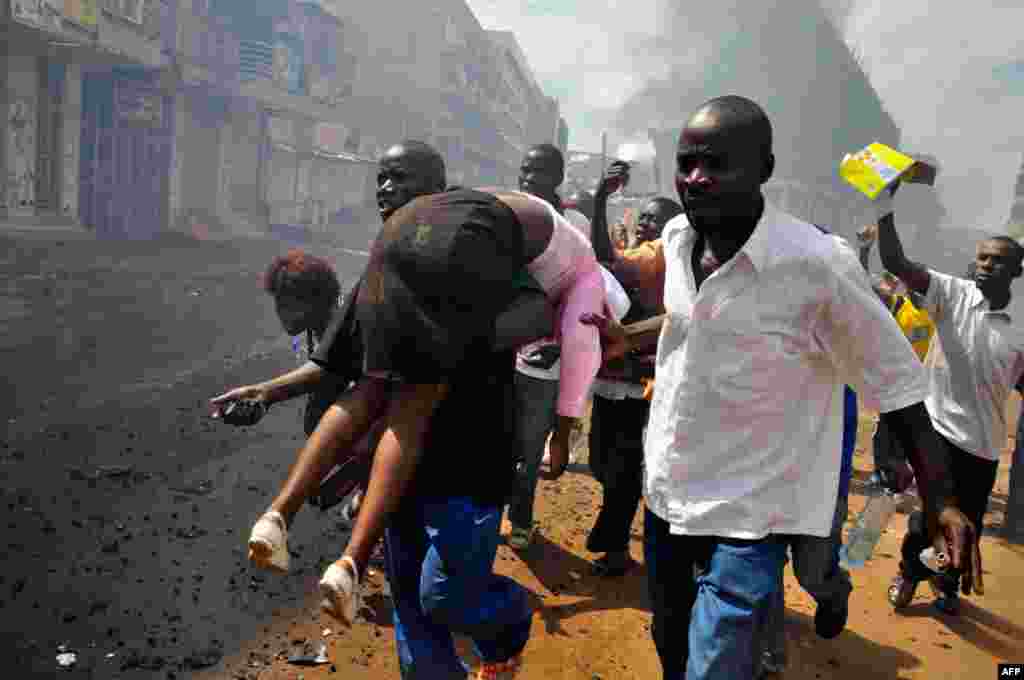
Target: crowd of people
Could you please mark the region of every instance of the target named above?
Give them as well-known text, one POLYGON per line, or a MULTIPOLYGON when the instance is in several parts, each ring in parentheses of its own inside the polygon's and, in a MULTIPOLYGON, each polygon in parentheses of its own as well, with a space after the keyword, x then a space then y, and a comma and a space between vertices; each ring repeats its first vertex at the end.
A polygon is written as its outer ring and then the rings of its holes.
POLYGON ((891 189, 874 202, 879 221, 858 234, 859 253, 845 240, 774 207, 762 197, 775 165, 771 123, 755 101, 728 95, 710 100, 689 117, 679 136, 675 182, 679 200, 657 196, 640 209, 633 244, 607 223, 607 198, 629 181, 629 164, 612 162, 592 197, 567 210, 557 191, 565 178, 562 153, 546 143, 529 149, 522 163, 518 190, 447 187, 443 157, 423 141, 401 141, 380 158, 377 195, 382 225, 359 283, 344 295, 327 262, 296 251, 272 263, 264 282, 287 334, 308 336, 308 359, 295 371, 215 397, 216 415, 230 422, 236 404, 270 405, 308 393, 304 442, 279 493, 252 529, 248 554, 256 566, 288 571, 288 531, 303 504, 329 505, 343 498, 353 525, 348 545, 320 580, 325 611, 351 625, 358 616, 362 578, 381 539, 394 611, 394 632, 402 678, 462 678, 470 672, 453 645, 453 632, 469 636, 480 659, 479 679, 510 678, 516 673, 529 638, 532 613, 525 588, 492 570, 507 507, 512 549, 529 550, 538 528, 533 515, 538 478, 559 479, 569 463, 570 435, 592 401, 588 462, 604 498, 587 542, 596 573, 614 580, 636 566, 628 551, 632 520, 644 499, 644 550, 654 643, 666 680, 758 678, 785 668, 782 571, 790 554, 797 580, 816 600, 815 630, 823 638, 837 637, 845 628, 853 586, 839 559, 860 404, 880 413, 874 440, 877 485, 921 496, 921 511, 910 516, 900 566, 887 590, 893 607, 906 607, 921 580, 934 583, 941 611, 956 616, 959 593, 983 592, 979 537, 1006 432, 1005 401, 1024 371, 1024 340, 1005 312, 1024 249, 1008 236, 981 241, 967 279, 944 274, 907 259, 895 226, 891 189), (948 569, 932 572, 917 556, 929 545, 948 557, 948 569), (871 280, 867 258, 876 240, 886 272, 871 280))

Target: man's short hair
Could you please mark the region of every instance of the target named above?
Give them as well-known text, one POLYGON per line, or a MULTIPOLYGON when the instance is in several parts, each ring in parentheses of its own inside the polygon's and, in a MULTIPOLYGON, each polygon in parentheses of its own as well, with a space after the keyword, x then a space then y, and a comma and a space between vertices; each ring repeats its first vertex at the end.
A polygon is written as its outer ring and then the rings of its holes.
POLYGON ((440 152, 431 145, 420 140, 414 140, 410 139, 403 141, 396 145, 404 148, 407 152, 420 157, 426 161, 432 176, 444 183, 446 176, 446 167, 445 162, 440 152))
POLYGON ((709 107, 719 111, 726 112, 732 120, 744 126, 749 126, 756 132, 761 144, 761 151, 766 154, 772 154, 773 130, 769 119, 763 108, 751 99, 737 95, 726 95, 711 99, 703 104, 700 109, 709 107))
POLYGON ((648 204, 655 204, 667 215, 667 219, 672 219, 683 212, 682 206, 676 201, 670 198, 662 196, 658 196, 649 200, 648 204))
POLYGON ((997 242, 1009 246, 1012 254, 1019 264, 1024 260, 1024 246, 1021 245, 1019 241, 1007 235, 998 235, 990 237, 984 240, 997 242))
POLYGON ((556 161, 559 173, 564 174, 565 163, 564 162, 564 157, 560 149, 549 143, 542 143, 530 147, 527 153, 534 152, 538 153, 544 156, 549 157, 556 161))

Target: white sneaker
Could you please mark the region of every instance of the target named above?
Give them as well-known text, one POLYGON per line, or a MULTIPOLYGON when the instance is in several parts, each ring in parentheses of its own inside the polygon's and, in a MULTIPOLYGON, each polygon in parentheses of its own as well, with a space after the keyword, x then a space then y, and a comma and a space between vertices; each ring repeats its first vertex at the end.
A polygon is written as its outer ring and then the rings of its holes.
POLYGON ((287 548, 287 528, 281 513, 274 511, 268 511, 257 521, 252 530, 248 543, 249 550, 248 555, 249 560, 258 567, 284 573, 288 571, 290 558, 287 548))
POLYGON ((328 567, 325 572, 319 584, 320 590, 322 596, 321 609, 326 613, 345 624, 351 626, 362 606, 358 569, 351 557, 345 556, 328 567))
POLYGON ((363 498, 363 494, 361 490, 357 490, 353 492, 348 501, 343 507, 340 514, 343 521, 354 526, 363 498))

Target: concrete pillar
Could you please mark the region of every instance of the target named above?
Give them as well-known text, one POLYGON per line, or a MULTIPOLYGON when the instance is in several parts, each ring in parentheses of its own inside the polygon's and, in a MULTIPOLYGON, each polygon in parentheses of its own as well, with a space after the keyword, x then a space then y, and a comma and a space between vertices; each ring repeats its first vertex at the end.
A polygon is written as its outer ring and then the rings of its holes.
MULTIPOLYGON (((0 114, 3 118, 5 125, 0 131, 0 219, 4 219, 8 216, 7 199, 7 179, 8 175, 7 148, 8 135, 6 131, 6 118, 9 108, 7 64, 11 47, 7 44, 0 46, 0 114)), ((4 16, 1 9, 0 16, 4 16)))
POLYGON ((187 130, 187 113, 185 109, 184 97, 179 93, 172 97, 172 107, 174 119, 173 128, 170 177, 168 183, 168 228, 174 230, 182 228, 181 221, 182 210, 181 193, 181 175, 183 167, 184 136, 187 130))
POLYGON ((214 198, 213 212, 220 224, 226 228, 229 226, 231 218, 229 206, 230 192, 230 160, 228 152, 233 134, 234 115, 229 109, 221 126, 217 132, 216 152, 214 161, 216 166, 216 192, 214 198))
POLYGON ((5 107, 3 111, 4 158, 5 180, 2 202, 6 207, 9 218, 28 217, 35 215, 36 140, 39 87, 38 60, 33 56, 8 54, 1 68, 5 71, 5 107))
POLYGON ((81 70, 78 64, 66 64, 62 110, 61 133, 58 147, 60 162, 60 214, 77 220, 79 215, 79 182, 80 160, 79 151, 81 136, 82 114, 82 83, 81 70))

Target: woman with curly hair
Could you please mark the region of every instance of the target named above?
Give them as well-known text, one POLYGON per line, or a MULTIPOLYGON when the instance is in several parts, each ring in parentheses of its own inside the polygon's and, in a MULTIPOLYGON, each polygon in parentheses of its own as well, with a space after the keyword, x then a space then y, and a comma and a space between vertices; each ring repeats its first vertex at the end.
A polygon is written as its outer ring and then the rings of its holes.
MULTIPOLYGON (((292 249, 282 256, 275 257, 264 274, 262 280, 264 290, 274 298, 276 312, 285 332, 296 339, 293 348, 299 353, 299 337, 305 336, 306 358, 312 355, 340 302, 341 288, 338 278, 332 266, 324 259, 307 253, 300 249, 292 249)), ((339 381, 329 380, 317 390, 310 394, 304 416, 304 430, 307 436, 312 433, 323 414, 344 387, 339 381)))
MULTIPOLYGON (((340 313, 341 286, 333 268, 326 260, 294 248, 284 255, 275 257, 261 279, 264 290, 274 298, 276 312, 285 332, 295 338, 294 347, 297 354, 301 351, 301 336, 305 336, 305 362, 313 354, 335 314, 340 313)), ((325 412, 351 384, 351 378, 359 374, 360 352, 353 352, 350 358, 354 370, 343 374, 326 373, 309 394, 304 414, 304 431, 307 437, 313 434, 325 412)), ((253 528, 249 542, 250 558, 272 569, 283 572, 288 570, 288 552, 273 549, 285 524, 280 513, 268 512, 259 519, 253 528)), ((344 474, 337 475, 335 484, 325 480, 321 485, 321 496, 307 498, 309 502, 323 509, 329 507, 322 495, 327 488, 333 498, 342 498, 353 492, 369 476, 369 441, 363 441, 344 462, 344 474)), ((294 495, 293 485, 301 485, 302 477, 294 465, 280 492, 283 497, 294 495)), ((351 516, 359 502, 353 498, 354 504, 345 511, 351 516)))

